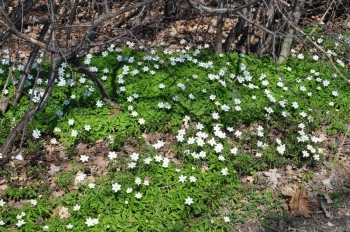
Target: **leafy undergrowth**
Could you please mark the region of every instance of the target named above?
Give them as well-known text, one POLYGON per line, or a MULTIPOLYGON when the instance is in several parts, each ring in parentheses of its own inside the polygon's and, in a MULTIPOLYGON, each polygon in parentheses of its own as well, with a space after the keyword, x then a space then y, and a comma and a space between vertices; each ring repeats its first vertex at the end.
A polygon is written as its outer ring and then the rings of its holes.
MULTIPOLYGON (((272 58, 256 58, 233 53, 216 55, 209 50, 199 48, 194 51, 171 52, 170 50, 142 52, 127 48, 122 49, 111 46, 103 54, 87 55, 83 63, 103 81, 111 98, 119 107, 113 108, 102 101, 99 91, 91 81, 72 66, 65 63, 60 66, 56 86, 46 107, 36 115, 26 129, 23 152, 13 159, 17 163, 30 158, 32 154, 50 148, 45 155, 53 160, 65 160, 66 168, 52 166, 44 168, 39 165, 31 167, 26 174, 32 178, 31 184, 25 185, 11 181, 11 166, 1 172, 2 180, 8 180, 8 187, 2 191, 0 227, 21 231, 120 231, 231 231, 238 222, 258 217, 264 212, 276 209, 280 199, 263 187, 242 185, 240 177, 287 164, 316 166, 320 162, 331 157, 335 148, 322 142, 327 136, 346 131, 345 125, 350 113, 350 87, 324 63, 294 58, 276 68, 272 58), (94 144, 102 144, 106 147, 103 151, 94 151, 94 144), (96 163, 102 164, 98 173, 93 167, 96 163), (64 146, 66 152, 51 152, 64 146), (52 188, 64 193, 51 195, 52 188), (52 183, 44 184, 49 175, 52 183)), ((32 92, 34 102, 38 101, 43 93, 49 64, 38 59, 24 90, 29 94, 23 96, 18 106, 7 111, 0 119, 1 126, 0 143, 4 142, 7 134, 26 112, 32 92), (44 68, 36 80, 36 69, 41 63, 44 68)), ((11 78, 0 80, 0 86, 5 86, 5 94, 11 99, 14 93, 13 83, 17 83, 23 66, 9 69, 7 65, 2 65, 2 75, 11 78)), ((339 69, 346 71, 340 64, 339 69)))

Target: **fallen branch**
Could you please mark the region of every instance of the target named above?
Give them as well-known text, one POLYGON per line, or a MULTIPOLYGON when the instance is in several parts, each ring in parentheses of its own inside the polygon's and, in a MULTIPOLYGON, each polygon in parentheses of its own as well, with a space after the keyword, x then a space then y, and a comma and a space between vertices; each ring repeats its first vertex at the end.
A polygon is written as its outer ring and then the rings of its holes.
POLYGON ((84 74, 91 80, 95 83, 99 90, 102 96, 103 101, 109 105, 110 105, 113 107, 117 107, 118 105, 111 100, 107 91, 107 90, 99 78, 92 72, 86 67, 82 64, 80 60, 75 60, 74 62, 73 60, 73 64, 77 66, 78 70, 80 71, 84 74))
MULTIPOLYGON (((12 105, 15 106, 16 106, 21 97, 24 86, 35 58, 37 55, 39 50, 39 46, 37 45, 35 45, 30 55, 25 67, 24 72, 21 76, 19 85, 15 93, 14 100, 13 98, 12 105)), ((46 21, 42 30, 39 36, 39 38, 38 40, 42 42, 44 39, 44 37, 47 32, 49 28, 50 23, 47 21, 46 21)))

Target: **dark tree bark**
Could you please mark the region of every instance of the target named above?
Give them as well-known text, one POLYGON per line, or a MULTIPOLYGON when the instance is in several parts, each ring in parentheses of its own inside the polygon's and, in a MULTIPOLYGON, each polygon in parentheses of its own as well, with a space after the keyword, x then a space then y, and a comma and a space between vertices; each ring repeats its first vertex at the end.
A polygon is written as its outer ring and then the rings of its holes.
MULTIPOLYGON (((13 106, 16 106, 19 101, 23 91, 24 85, 30 72, 30 70, 39 51, 40 47, 37 45, 35 45, 30 55, 25 67, 24 72, 21 76, 20 81, 13 100, 12 103, 13 106)), ((42 30, 39 36, 38 41, 39 41, 43 42, 45 34, 47 33, 50 24, 49 21, 46 21, 42 30)))
MULTIPOLYGON (((218 14, 217 19, 216 36, 214 46, 214 50, 215 48, 216 53, 222 53, 223 49, 222 48, 223 32, 224 22, 224 14, 218 14)), ((224 4, 224 2, 223 0, 219 0, 218 8, 223 8, 224 4)))

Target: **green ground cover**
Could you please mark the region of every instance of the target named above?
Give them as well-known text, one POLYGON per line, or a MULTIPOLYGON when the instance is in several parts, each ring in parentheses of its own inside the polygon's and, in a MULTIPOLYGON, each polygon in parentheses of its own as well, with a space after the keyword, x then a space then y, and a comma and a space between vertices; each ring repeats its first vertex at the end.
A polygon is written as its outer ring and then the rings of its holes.
MULTIPOLYGON (((117 110, 102 101, 100 92, 90 80, 69 64, 61 63, 55 88, 46 107, 36 115, 26 128, 26 142, 22 154, 24 160, 29 152, 43 149, 44 143, 60 144, 70 150, 80 143, 93 143, 101 139, 108 142, 109 152, 102 158, 110 164, 103 175, 88 179, 89 173, 85 173, 84 168, 91 161, 89 154, 81 154, 78 161, 71 157, 72 170, 56 173, 55 180, 56 185, 67 193, 62 197, 52 197, 48 189, 40 183, 40 175, 46 169, 34 168, 30 170, 34 181, 20 188, 11 185, 1 193, 0 210, 0 229, 11 228, 15 231, 144 231, 229 231, 237 223, 262 214, 264 209, 275 210, 278 206, 279 198, 268 191, 257 186, 246 186, 241 183, 240 177, 287 164, 316 166, 320 161, 331 158, 333 150, 322 143, 322 134, 332 135, 341 131, 345 133, 350 113, 350 87, 324 63, 299 54, 276 67, 272 58, 261 58, 233 53, 216 55, 209 49, 198 48, 193 51, 172 52, 168 50, 137 51, 130 48, 116 48, 112 46, 100 54, 87 55, 84 59, 84 64, 103 81, 112 100, 120 106, 117 110), (25 199, 29 200, 21 210, 8 205, 11 200, 19 201, 25 199), (137 144, 130 153, 121 151, 127 140, 137 144), (52 216, 55 208, 70 214, 67 218, 52 216), (148 138, 156 133, 164 135, 154 140, 148 138), (77 189, 72 187, 75 180, 79 182, 77 189)), ((0 144, 4 142, 11 128, 19 121, 26 111, 31 97, 34 104, 39 100, 45 86, 49 63, 38 59, 24 89, 27 95, 23 96, 18 106, 11 108, 0 117, 0 144), (43 72, 36 78, 36 68, 43 64, 43 72)), ((13 83, 18 82, 23 66, 13 68, 3 64, 1 70, 3 76, 0 80, 0 90, 5 87, 4 96, 13 97, 14 91, 13 83)), ((9 178, 9 167, 1 172, 2 179, 9 178)), ((337 67, 346 74, 346 69, 339 63, 337 67)))

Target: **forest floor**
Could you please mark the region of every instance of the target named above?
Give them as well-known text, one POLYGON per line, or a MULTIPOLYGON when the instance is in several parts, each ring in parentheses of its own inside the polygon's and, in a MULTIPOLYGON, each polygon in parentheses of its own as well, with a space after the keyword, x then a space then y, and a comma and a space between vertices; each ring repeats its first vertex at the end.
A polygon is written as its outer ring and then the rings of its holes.
MULTIPOLYGON (((328 147, 336 147, 334 154, 314 167, 297 167, 291 164, 278 168, 257 172, 253 175, 247 175, 239 176, 239 180, 246 189, 266 189, 281 200, 275 210, 271 211, 264 206, 258 209, 263 212, 257 217, 249 217, 246 221, 237 223, 232 231, 253 232, 281 231, 310 232, 316 231, 333 232, 350 232, 350 138, 342 133, 331 136, 320 133, 323 138, 323 146, 328 147), (299 186, 307 192, 301 192, 299 186)), ((90 156, 90 163, 84 167, 84 173, 98 173, 103 176, 110 163, 103 159, 109 151, 108 143, 99 139, 95 144, 78 144, 72 153, 63 146, 44 142, 44 150, 27 153, 24 160, 14 159, 2 169, 2 176, 0 180, 0 192, 6 191, 10 185, 13 188, 24 186, 37 185, 39 179, 39 184, 48 187, 51 197, 62 197, 70 191, 77 189, 77 183, 73 183, 68 189, 64 190, 58 186, 55 177, 57 173, 69 172, 74 169, 71 160, 79 161, 79 156, 83 154, 90 156)), ((209 41, 205 37, 215 33, 213 29, 216 24, 215 19, 206 18, 207 27, 198 29, 196 21, 178 21, 161 31, 155 41, 145 40, 145 44, 157 44, 161 41, 172 50, 182 49, 187 46, 195 46, 200 43, 209 41), (191 43, 194 32, 199 35, 204 34, 198 41, 191 43)), ((13 49, 11 57, 19 57, 25 59, 30 54, 30 48, 17 44, 13 49)), ((9 206, 18 209, 22 209, 24 205, 28 203, 30 199, 8 201, 9 206)), ((128 155, 133 148, 126 142, 120 151, 128 155)), ((40 27, 29 28, 36 36, 40 31, 40 27)), ((225 28, 227 34, 231 24, 229 22, 225 28)), ((96 48, 93 52, 97 51, 102 48, 96 48)), ((150 138, 155 141, 160 138, 150 138)))
MULTIPOLYGON (((332 137, 327 137, 324 143, 330 145, 339 144, 337 154, 313 168, 305 166, 301 168, 291 165, 286 166, 266 172, 258 172, 251 176, 240 176, 240 182, 248 189, 268 189, 274 196, 283 197, 276 210, 270 211, 263 206, 259 208, 263 213, 258 217, 248 218, 247 221, 238 223, 232 231, 253 232, 283 231, 306 232, 350 232, 350 138, 339 135, 332 137), (298 207, 293 209, 291 196, 286 193, 286 189, 296 189, 301 185, 306 191, 305 195, 297 195, 295 200, 298 207), (269 176, 269 172, 277 174, 273 184, 269 176), (293 215, 293 210, 297 210, 298 217, 293 215), (305 217, 299 214, 306 213, 305 217)), ((27 154, 24 161, 14 160, 9 167, 10 172, 8 178, 0 180, 0 191, 6 190, 9 184, 13 187, 36 185, 39 177, 41 186, 49 186, 51 197, 61 197, 68 192, 61 189, 55 181, 55 174, 73 170, 72 164, 68 158, 66 149, 61 146, 46 144, 44 151, 27 154), (39 172, 32 167, 40 168, 39 172)), ((95 144, 79 144, 76 148, 78 153, 72 158, 79 162, 79 154, 88 154, 92 161, 85 167, 85 173, 99 173, 103 175, 109 164, 103 158, 109 151, 108 145, 104 142, 98 140, 95 144)), ((8 203, 11 207, 20 209, 30 200, 23 200, 17 201, 13 200, 8 203)), ((120 152, 127 152, 134 149, 127 142, 120 152)), ((75 189, 76 183, 69 188, 75 189)))

